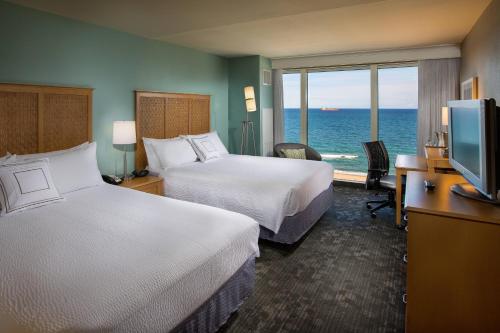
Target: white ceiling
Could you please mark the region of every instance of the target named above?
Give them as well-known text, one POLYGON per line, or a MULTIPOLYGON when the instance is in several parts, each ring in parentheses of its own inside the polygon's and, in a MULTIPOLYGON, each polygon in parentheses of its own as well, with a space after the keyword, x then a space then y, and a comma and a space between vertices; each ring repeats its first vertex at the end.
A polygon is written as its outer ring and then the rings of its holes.
POLYGON ((258 54, 273 58, 321 54, 417 47, 460 43, 491 0, 252 0, 92 0, 11 0, 11 2, 87 22, 116 29, 145 37, 169 42, 225 56, 253 55, 258 54))

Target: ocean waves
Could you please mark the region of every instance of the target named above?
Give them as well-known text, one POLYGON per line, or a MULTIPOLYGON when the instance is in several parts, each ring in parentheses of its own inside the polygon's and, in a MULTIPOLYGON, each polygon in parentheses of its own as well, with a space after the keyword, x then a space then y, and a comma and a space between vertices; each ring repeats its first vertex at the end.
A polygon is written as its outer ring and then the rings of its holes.
POLYGON ((344 154, 326 153, 321 153, 322 158, 326 160, 341 159, 346 159, 351 160, 356 159, 360 156, 352 154, 344 154))

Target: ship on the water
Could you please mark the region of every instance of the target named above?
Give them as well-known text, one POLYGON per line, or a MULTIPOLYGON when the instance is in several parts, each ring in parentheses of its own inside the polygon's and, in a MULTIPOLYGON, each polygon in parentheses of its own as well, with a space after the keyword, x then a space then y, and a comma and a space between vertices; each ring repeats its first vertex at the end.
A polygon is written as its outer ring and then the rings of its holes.
POLYGON ((339 111, 339 109, 338 108, 328 107, 321 107, 320 110, 323 111, 339 111))

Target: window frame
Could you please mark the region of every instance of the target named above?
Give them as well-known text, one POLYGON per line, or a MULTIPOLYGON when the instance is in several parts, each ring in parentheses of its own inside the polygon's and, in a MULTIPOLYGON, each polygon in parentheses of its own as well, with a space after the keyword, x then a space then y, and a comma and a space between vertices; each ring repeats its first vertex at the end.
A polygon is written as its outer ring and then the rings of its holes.
POLYGON ((378 63, 372 64, 349 65, 320 67, 300 68, 294 68, 283 70, 283 74, 300 74, 300 108, 301 116, 300 141, 304 144, 308 145, 308 74, 318 72, 344 71, 355 70, 370 70, 370 119, 371 139, 376 142, 379 138, 379 86, 378 73, 379 69, 397 68, 406 67, 418 67, 418 62, 412 61, 407 62, 378 63))

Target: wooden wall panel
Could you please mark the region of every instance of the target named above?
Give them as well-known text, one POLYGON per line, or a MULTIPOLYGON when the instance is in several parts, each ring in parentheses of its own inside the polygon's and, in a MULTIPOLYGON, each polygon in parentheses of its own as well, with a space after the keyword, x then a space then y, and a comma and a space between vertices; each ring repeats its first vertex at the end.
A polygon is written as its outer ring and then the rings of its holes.
POLYGON ((43 137, 41 151, 52 151, 70 148, 78 145, 88 140, 88 127, 81 124, 86 124, 90 121, 89 116, 87 111, 86 96, 78 95, 46 94, 43 101, 43 130, 42 135, 43 137))
POLYGON ((21 92, 1 91, 0 96, 0 156, 5 155, 8 151, 14 154, 25 154, 38 151, 38 93, 21 92))
POLYGON ((205 99, 199 98, 201 99, 193 99, 191 102, 190 125, 191 125, 190 129, 190 133, 195 134, 200 134, 209 132, 210 130, 209 123, 210 125, 210 114, 204 111, 209 108, 210 99, 205 99))
POLYGON ((167 100, 167 104, 165 122, 165 138, 172 138, 181 135, 189 134, 189 105, 190 101, 188 98, 170 97, 165 100, 167 100))
POLYGON ((154 92, 136 91, 136 114, 137 146, 135 163, 136 169, 144 169, 147 165, 147 159, 142 139, 143 137, 154 138, 171 138, 186 134, 196 134, 205 133, 210 130, 210 96, 206 95, 154 92))
POLYGON ((56 87, 48 86, 0 83, 0 156, 4 155, 7 151, 14 154, 26 154, 50 151, 68 148, 92 140, 92 89, 88 88, 56 87))

